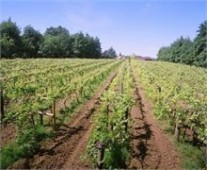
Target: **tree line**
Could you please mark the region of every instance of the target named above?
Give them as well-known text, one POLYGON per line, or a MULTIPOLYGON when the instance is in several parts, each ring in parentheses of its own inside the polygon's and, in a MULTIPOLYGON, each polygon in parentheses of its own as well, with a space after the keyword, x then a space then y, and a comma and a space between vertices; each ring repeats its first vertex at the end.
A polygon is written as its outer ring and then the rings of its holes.
POLYGON ((69 58, 73 57, 84 58, 113 58, 117 57, 116 51, 112 47, 102 53, 101 45, 100 41, 98 37, 93 37, 88 34, 84 34, 81 32, 73 34, 70 34, 68 30, 62 26, 45 28, 46 30, 43 35, 38 31, 34 29, 31 25, 24 27, 22 34, 20 29, 15 22, 13 22, 10 17, 9 19, 0 23, 0 33, 1 37, 0 41, 1 51, 1 57, 4 58, 38 58, 42 57, 47 58, 69 58))
POLYGON ((181 37, 176 40, 169 46, 165 47, 161 47, 158 52, 158 60, 168 61, 171 62, 180 63, 202 67, 207 68, 207 20, 200 24, 200 25, 197 31, 197 34, 193 41, 189 38, 185 38, 181 36, 181 37))

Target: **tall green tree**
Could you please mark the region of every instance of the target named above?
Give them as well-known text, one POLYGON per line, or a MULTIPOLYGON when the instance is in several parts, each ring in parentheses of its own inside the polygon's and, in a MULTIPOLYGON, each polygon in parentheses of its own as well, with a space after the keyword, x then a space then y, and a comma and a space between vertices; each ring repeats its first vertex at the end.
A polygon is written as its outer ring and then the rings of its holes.
POLYGON ((84 58, 94 58, 95 56, 94 38, 89 36, 89 34, 87 34, 82 36, 81 35, 82 40, 81 43, 82 41, 82 46, 83 48, 81 50, 81 57, 84 58))
POLYGON ((101 57, 102 49, 101 50, 101 45, 100 41, 98 37, 95 37, 94 42, 94 57, 99 58, 101 57))
POLYGON ((188 38, 184 38, 181 36, 180 38, 175 41, 168 47, 163 47, 159 49, 158 54, 158 60, 168 61, 177 63, 192 64, 193 64, 194 59, 193 42, 188 38))
POLYGON ((175 41, 175 42, 171 44, 170 54, 171 58, 170 61, 178 63, 191 64, 193 63, 193 56, 194 58, 193 51, 193 45, 192 41, 188 38, 184 38, 181 36, 180 38, 175 41))
POLYGON ((22 43, 20 35, 20 30, 16 23, 12 22, 11 18, 10 18, 6 21, 1 22, 0 27, 0 34, 1 38, 0 40, 1 52, 1 56, 4 58, 12 58, 19 57, 21 56, 22 48, 22 43))
POLYGON ((183 38, 182 36, 171 44, 169 47, 163 47, 159 49, 158 54, 158 60, 171 61, 169 62, 183 63, 185 64, 198 66, 207 68, 207 21, 204 21, 199 27, 198 32, 197 30, 198 33, 194 41, 192 41, 188 38, 183 38))
POLYGON ((198 31, 197 31, 198 33, 195 39, 194 38, 195 54, 196 58, 194 62, 194 64, 198 66, 205 67, 207 68, 207 20, 205 21, 204 22, 200 24, 198 31))
POLYGON ((29 25, 24 28, 22 36, 20 36, 20 30, 16 24, 9 19, 7 21, 3 21, 0 25, 0 32, 1 37, 0 41, 1 49, 1 56, 5 58, 13 58, 18 57, 22 58, 35 57, 35 58, 42 57, 51 57, 55 58, 66 57, 92 58, 101 58, 101 45, 100 41, 98 37, 93 37, 88 34, 84 34, 80 32, 73 35, 70 35, 68 30, 61 26, 55 27, 51 27, 47 28, 43 36, 38 30, 37 32, 33 27, 29 25))
POLYGON ((100 58, 101 54, 101 48, 100 39, 99 41, 98 37, 93 38, 88 34, 85 35, 81 32, 75 34, 71 36, 72 42, 72 52, 74 57, 87 58, 100 58))
POLYGON ((47 28, 44 35, 47 36, 51 35, 52 36, 57 36, 62 35, 69 36, 69 31, 65 28, 61 26, 57 26, 59 27, 51 27, 47 28))
POLYGON ((194 51, 194 46, 193 42, 189 39, 191 38, 187 38, 183 39, 181 48, 180 57, 179 55, 180 59, 179 62, 185 64, 192 65, 194 61, 195 56, 194 51))
POLYGON ((43 41, 43 36, 40 32, 36 30, 31 26, 29 25, 24 28, 24 32, 23 33, 22 38, 24 45, 24 49, 23 56, 26 57, 38 57, 38 52, 40 48, 40 46, 43 41))
POLYGON ((87 50, 86 45, 87 47, 87 42, 88 42, 85 37, 83 33, 81 32, 77 33, 72 36, 72 50, 73 56, 82 58, 86 57, 86 53, 85 53, 87 50))
POLYGON ((158 52, 158 60, 169 61, 170 61, 171 56, 170 55, 170 47, 161 47, 158 52))
POLYGON ((58 57, 70 57, 71 53, 71 42, 69 32, 67 29, 60 26, 56 27, 51 27, 47 29, 46 30, 43 43, 41 44, 39 54, 40 54, 44 57, 53 57, 51 58, 58 57))
POLYGON ((111 47, 107 50, 105 50, 102 54, 103 57, 106 58, 116 58, 117 56, 116 51, 111 47))

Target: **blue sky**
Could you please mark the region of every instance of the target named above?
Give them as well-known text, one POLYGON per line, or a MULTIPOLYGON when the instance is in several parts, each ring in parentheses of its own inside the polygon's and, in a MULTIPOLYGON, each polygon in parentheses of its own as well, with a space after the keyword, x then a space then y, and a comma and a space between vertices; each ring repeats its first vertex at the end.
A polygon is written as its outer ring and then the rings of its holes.
POLYGON ((24 26, 31 24, 36 29, 43 33, 48 26, 57 26, 61 25, 69 30, 69 32, 73 34, 82 30, 84 33, 88 33, 93 36, 98 36, 102 44, 102 50, 108 49, 112 46, 116 51, 117 53, 121 53, 126 55, 134 53, 138 55, 156 57, 159 47, 168 45, 181 36, 195 38, 199 26, 203 21, 207 19, 207 1, 201 0, 153 0, 149 1, 141 0, 0 0, 1 14, 0 21, 5 20, 11 17, 23 31, 24 26))

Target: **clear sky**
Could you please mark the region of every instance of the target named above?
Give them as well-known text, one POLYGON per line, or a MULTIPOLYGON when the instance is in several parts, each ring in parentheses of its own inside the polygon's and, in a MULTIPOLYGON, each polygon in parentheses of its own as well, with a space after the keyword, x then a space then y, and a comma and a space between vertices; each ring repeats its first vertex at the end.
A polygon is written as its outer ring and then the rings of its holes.
POLYGON ((159 47, 168 45, 181 36, 195 38, 199 26, 203 21, 207 19, 207 1, 203 0, 138 0, 0 0, 1 14, 0 21, 8 19, 10 17, 22 30, 27 25, 31 25, 42 33, 44 33, 45 29, 50 26, 58 26, 60 25, 67 28, 71 34, 76 33, 82 30, 84 33, 88 33, 93 36, 98 36, 102 44, 102 50, 108 49, 112 46, 118 54, 121 53, 126 55, 134 53, 138 55, 156 57, 159 47))

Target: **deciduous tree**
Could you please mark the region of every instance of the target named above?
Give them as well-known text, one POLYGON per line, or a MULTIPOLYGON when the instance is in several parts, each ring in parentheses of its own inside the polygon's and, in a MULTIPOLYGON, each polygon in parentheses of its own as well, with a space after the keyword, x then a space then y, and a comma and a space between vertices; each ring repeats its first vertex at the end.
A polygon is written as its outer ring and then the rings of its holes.
POLYGON ((24 28, 24 32, 23 33, 22 38, 24 45, 24 49, 23 56, 26 57, 38 57, 38 52, 40 48, 40 46, 43 41, 43 36, 40 32, 36 30, 31 26, 29 25, 24 28))
POLYGON ((10 17, 7 21, 3 21, 0 25, 0 33, 1 37, 0 41, 1 51, 1 56, 5 58, 13 58, 21 55, 22 49, 22 43, 20 35, 20 30, 16 23, 12 22, 11 18, 10 17))

